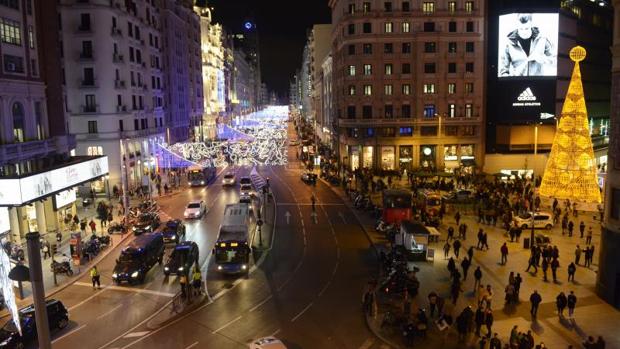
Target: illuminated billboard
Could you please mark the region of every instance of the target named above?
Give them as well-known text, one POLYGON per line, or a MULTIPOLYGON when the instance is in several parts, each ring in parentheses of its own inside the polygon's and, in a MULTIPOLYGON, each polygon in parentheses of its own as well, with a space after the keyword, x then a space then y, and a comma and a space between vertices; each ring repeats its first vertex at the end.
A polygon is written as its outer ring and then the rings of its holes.
POLYGON ((513 13, 499 16, 498 57, 498 66, 497 70, 498 78, 549 77, 555 77, 557 73, 557 65, 559 18, 558 13, 513 13))

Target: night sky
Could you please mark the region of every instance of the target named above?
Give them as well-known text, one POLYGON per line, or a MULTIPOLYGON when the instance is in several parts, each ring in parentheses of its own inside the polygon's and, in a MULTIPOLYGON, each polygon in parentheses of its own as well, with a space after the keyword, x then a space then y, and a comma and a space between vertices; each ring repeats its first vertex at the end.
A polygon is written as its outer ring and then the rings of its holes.
POLYGON ((208 6, 214 8, 213 17, 215 21, 224 25, 228 32, 238 33, 242 31, 243 23, 248 20, 252 20, 256 23, 260 37, 261 69, 263 82, 267 83, 268 89, 276 91, 282 98, 288 94, 290 80, 296 71, 301 65, 302 54, 306 39, 306 31, 311 28, 313 24, 321 24, 330 23, 331 19, 330 11, 327 0, 208 0, 208 6))

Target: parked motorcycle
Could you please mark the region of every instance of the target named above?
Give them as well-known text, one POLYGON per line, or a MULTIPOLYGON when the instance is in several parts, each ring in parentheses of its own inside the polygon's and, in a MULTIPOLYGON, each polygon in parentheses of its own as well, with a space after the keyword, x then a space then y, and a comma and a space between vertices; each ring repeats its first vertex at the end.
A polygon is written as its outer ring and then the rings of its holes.
POLYGON ((66 274, 67 276, 71 276, 73 275, 73 271, 69 262, 60 262, 52 261, 51 266, 51 271, 56 274, 66 274))

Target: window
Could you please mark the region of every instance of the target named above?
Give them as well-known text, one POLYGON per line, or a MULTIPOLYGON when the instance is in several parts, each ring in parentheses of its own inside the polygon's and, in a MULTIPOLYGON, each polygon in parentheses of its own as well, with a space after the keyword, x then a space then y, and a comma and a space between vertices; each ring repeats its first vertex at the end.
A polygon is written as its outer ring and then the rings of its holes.
POLYGON ((96 100, 95 95, 85 95, 85 112, 96 112, 96 100))
POLYGON ((123 120, 119 120, 119 131, 123 132, 124 130, 124 125, 123 120))
POLYGON ((134 62, 135 58, 133 57, 135 56, 134 53, 134 49, 133 47, 129 47, 130 58, 130 62, 134 62))
POLYGON ((466 22, 466 32, 474 32, 474 22, 470 21, 466 22))
POLYGON ((385 76, 386 75, 392 75, 393 69, 393 65, 391 64, 385 64, 384 69, 385 76))
POLYGON ((393 44, 391 43, 385 43, 384 46, 384 53, 387 54, 392 54, 393 52, 393 44))
POLYGON ((457 136, 458 134, 458 126, 445 126, 444 130, 445 134, 445 136, 457 136))
POLYGON ((468 53, 473 53, 474 51, 474 46, 475 48, 474 42, 466 42, 465 51, 468 53))
POLYGON ((457 43, 455 42, 449 42, 448 45, 448 53, 456 53, 457 51, 457 43))
POLYGON ((354 65, 349 65, 348 70, 348 75, 351 76, 355 76, 356 74, 356 70, 354 65))
POLYGON ((90 120, 92 121, 88 121, 88 133, 90 134, 94 134, 98 133, 97 125, 97 121, 90 120))
POLYGON ((355 33, 355 24, 349 24, 348 27, 347 31, 348 35, 354 35, 355 33))
POLYGON ((83 80, 82 85, 87 86, 91 86, 95 84, 94 80, 94 69, 92 68, 84 68, 83 71, 83 80))
POLYGON ((139 123, 138 119, 134 119, 134 130, 139 130, 139 123))
POLYGON ((371 118, 372 118, 372 106, 366 105, 362 107, 362 117, 366 119, 371 118))
POLYGON ((476 132, 476 127, 474 126, 462 126, 461 131, 462 129, 462 135, 465 136, 475 136, 476 132))
POLYGON ((364 75, 371 75, 372 73, 372 65, 368 64, 365 64, 363 67, 364 71, 364 75))
POLYGON ((0 0, 0 5, 19 10, 19 6, 20 0, 0 0))
POLYGON ((391 127, 389 127, 381 129, 381 136, 384 137, 394 137, 395 135, 395 128, 391 127))
POLYGON ((80 16, 80 24, 78 29, 81 31, 89 31, 91 28, 90 14, 88 13, 82 13, 80 16))
POLYGON ((399 135, 402 136, 412 136, 413 132, 413 128, 411 127, 400 127, 399 130, 399 135))
POLYGON ((348 5, 348 13, 351 14, 355 14, 355 5, 356 4, 352 3, 348 5))
POLYGON ((367 22, 365 23, 363 23, 363 32, 364 34, 368 34, 372 33, 372 24, 367 22))
POLYGON ((93 57, 92 42, 93 41, 82 41, 82 49, 81 58, 91 58, 93 57))
POLYGON ((355 55, 355 46, 354 44, 350 44, 349 46, 348 44, 348 54, 351 55, 355 55))
POLYGON ((425 63, 424 66, 424 73, 429 74, 434 74, 436 71, 435 63, 425 63))
POLYGON ((364 85, 364 95, 369 96, 373 95, 372 94, 372 85, 364 85))
POLYGON ((371 138, 374 137, 375 133, 375 132, 374 128, 367 128, 366 131, 365 135, 367 138, 371 138))
POLYGON ((410 31, 410 23, 408 22, 403 22, 401 25, 401 29, 403 33, 409 33, 410 31))
POLYGON ((384 108, 384 117, 387 118, 393 118, 393 106, 391 105, 385 105, 384 108))
POLYGON ((387 95, 392 95, 393 93, 393 85, 389 84, 384 86, 384 94, 387 95))
POLYGON ((31 59, 31 71, 33 76, 37 76, 38 74, 38 68, 37 63, 35 59, 31 59))
POLYGON ((449 83, 448 86, 448 94, 455 94, 456 92, 456 84, 454 83, 449 83))
POLYGON ((407 104, 401 106, 401 116, 404 118, 410 118, 411 116, 411 106, 407 104))
POLYGON ((465 117, 469 118, 473 117, 473 105, 471 104, 466 104, 465 107, 465 117))
POLYGON ((474 93, 474 83, 472 82, 467 82, 469 83, 465 83, 465 92, 469 94, 474 93))
POLYGON ((4 68, 5 72, 10 73, 24 73, 24 71, 23 58, 21 57, 10 55, 5 54, 3 57, 4 68))
POLYGON ((425 42, 424 45, 424 52, 427 53, 435 53, 436 51, 436 43, 434 42, 425 42))
POLYGON ((25 125, 24 118, 25 118, 23 105, 19 102, 15 102, 12 106, 13 128, 14 142, 24 142, 24 129, 25 125))
POLYGON ((408 63, 404 63, 402 64, 402 68, 401 70, 402 74, 410 74, 411 72, 411 65, 408 63))
POLYGON ((411 43, 402 43, 402 52, 403 54, 407 54, 411 53, 411 47, 412 47, 411 43))
POLYGON ((391 22, 388 22, 384 23, 384 32, 387 33, 392 33, 393 31, 393 23, 391 22))
POLYGON ((428 83, 423 85, 423 92, 426 94, 434 94, 435 92, 435 84, 433 83, 428 83))
POLYGON ((16 45, 21 45, 21 31, 19 22, 4 18, 0 19, 0 35, 2 42, 11 44, 16 45))
POLYGON ((364 2, 363 5, 363 12, 366 13, 370 12, 371 10, 371 3, 369 2, 364 2))
POLYGON ((465 11, 468 13, 472 13, 474 10, 474 2, 472 1, 466 1, 465 4, 465 11))
POLYGON ((409 12, 410 10, 410 3, 408 2, 402 2, 402 6, 401 7, 403 12, 409 12))
POLYGON ((33 28, 31 25, 28 28, 28 36, 29 48, 33 49, 35 48, 35 44, 33 28))
POLYGON ((448 4, 448 11, 451 13, 455 13, 456 11, 456 1, 449 1, 448 4))
POLYGON ((368 43, 364 44, 363 45, 363 53, 366 54, 372 54, 372 44, 368 43))
POLYGON ((434 32, 435 30, 435 23, 433 22, 424 22, 423 28, 424 30, 424 32, 434 32))
POLYGON ((402 94, 405 95, 410 95, 411 91, 411 85, 409 84, 403 84, 402 87, 402 94))
POLYGON ((392 3, 390 2, 384 2, 384 11, 387 12, 392 12, 392 3))
POLYGON ((456 67, 456 63, 450 62, 452 63, 448 63, 448 73, 451 74, 455 74, 457 69, 456 67))
POLYGON ((422 10, 424 14, 430 14, 434 13, 435 9, 435 5, 434 2, 424 2, 422 5, 422 10))
POLYGON ((348 106, 347 109, 347 118, 352 119, 356 118, 356 107, 354 106, 348 106))
POLYGON ((92 156, 104 155, 103 154, 103 150, 102 146, 91 146, 87 147, 87 155, 92 156))
POLYGON ((349 85, 348 89, 348 93, 351 97, 352 96, 356 94, 356 86, 354 85, 349 85))
POLYGON ((472 62, 467 62, 465 66, 465 69, 466 73, 474 73, 474 63, 472 62))
POLYGON ((436 126, 423 126, 421 127, 420 128, 420 135, 423 136, 437 136, 438 127, 436 126))
POLYGON ((450 21, 448 24, 448 31, 452 33, 456 32, 457 30, 457 23, 453 21, 450 21))
POLYGON ((450 118, 454 118, 456 115, 456 105, 454 104, 448 104, 448 115, 450 118))

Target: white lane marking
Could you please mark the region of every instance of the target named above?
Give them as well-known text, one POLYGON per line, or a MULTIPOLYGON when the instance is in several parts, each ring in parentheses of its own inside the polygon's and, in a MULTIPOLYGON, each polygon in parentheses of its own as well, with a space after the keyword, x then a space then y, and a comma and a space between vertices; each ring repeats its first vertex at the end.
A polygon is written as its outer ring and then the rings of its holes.
POLYGON ((269 336, 273 337, 276 336, 281 330, 282 329, 278 329, 269 336))
MULTIPOLYGON (((129 292, 149 294, 165 297, 173 298, 176 294, 166 292, 156 291, 145 289, 125 287, 118 286, 112 285, 103 285, 102 290, 111 290, 129 292)), ((92 285, 88 283, 82 282, 76 282, 75 285, 87 287, 92 287, 92 285)))
MULTIPOLYGON (((107 287, 103 287, 103 288, 92 295, 88 297, 80 302, 68 308, 69 312, 84 304, 96 297, 102 293, 107 289, 107 287)), ((84 284, 88 286, 88 287, 92 287, 92 284, 77 282, 73 284, 75 285, 84 286, 80 284, 84 284)))
POLYGON ((358 348, 361 349, 368 349, 374 344, 374 340, 373 338, 369 338, 358 348))
POLYGON ((338 214, 342 220, 343 222, 343 224, 347 224, 346 220, 343 213, 340 211, 339 210, 338 214))
POLYGON ((130 338, 141 337, 149 333, 151 331, 141 331, 137 332, 133 332, 128 334, 122 337, 125 338, 130 338))
POLYGON ((51 343, 55 343, 60 340, 70 335, 71 335, 87 326, 88 325, 84 324, 65 334, 53 340, 51 343))
MULTIPOLYGON (((312 203, 277 203, 277 206, 312 206, 312 203)), ((343 206, 346 204, 338 203, 320 203, 318 202, 314 205, 319 206, 317 205, 328 206, 343 206)))
POLYGON ((98 320, 105 317, 106 316, 110 314, 122 306, 124 305, 122 304, 120 304, 110 310, 101 315, 96 318, 98 320))
POLYGON ((196 346, 196 344, 197 346, 199 342, 196 342, 186 347, 185 349, 190 349, 196 346))
POLYGON ((242 318, 242 316, 238 316, 238 317, 230 321, 219 328, 213 331, 212 333, 214 334, 219 332, 242 318))
POLYGON ((272 297, 272 295, 269 295, 269 296, 259 303, 250 309, 249 312, 253 312, 254 311, 269 301, 272 297))
POLYGON ((294 317, 291 320, 291 322, 294 322, 310 308, 313 304, 313 302, 311 302, 299 313, 294 317))

